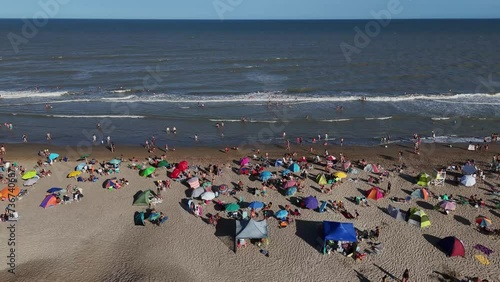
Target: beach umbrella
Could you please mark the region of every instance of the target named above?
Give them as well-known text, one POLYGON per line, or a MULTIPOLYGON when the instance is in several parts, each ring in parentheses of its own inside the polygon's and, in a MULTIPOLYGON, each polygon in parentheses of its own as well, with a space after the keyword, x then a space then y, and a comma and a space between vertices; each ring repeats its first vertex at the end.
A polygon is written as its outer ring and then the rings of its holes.
POLYGON ((282 176, 287 176, 287 175, 292 173, 292 171, 288 169, 287 169, 282 172, 282 176))
POLYGON ((63 190, 63 188, 53 187, 49 189, 48 188, 47 193, 55 193, 63 190))
POLYGON ((48 157, 48 159, 52 161, 53 160, 59 157, 59 154, 55 153, 50 153, 48 157))
POLYGON ((286 190, 285 194, 287 195, 285 196, 292 196, 297 192, 297 188, 294 186, 292 187, 291 187, 287 189, 286 190))
POLYGON ((118 184, 117 184, 116 180, 112 179, 108 179, 103 182, 103 188, 118 188, 118 184))
POLYGON ((187 161, 181 161, 181 162, 177 164, 176 168, 180 170, 181 172, 187 170, 189 166, 187 161))
POLYGON ((260 177, 259 175, 261 181, 266 181, 272 177, 272 173, 268 171, 263 171, 262 173, 261 171, 260 177))
POLYGON ((441 201, 443 202, 439 202, 441 203, 439 204, 442 209, 447 210, 455 210, 456 208, 456 203, 451 201, 441 201))
POLYGON ((475 173, 476 172, 476 168, 474 166, 470 165, 465 165, 462 169, 462 173, 465 175, 471 175, 475 173))
POLYGON ((225 206, 225 211, 228 212, 235 212, 239 210, 240 208, 240 206, 236 203, 230 203, 225 206))
POLYGON ((165 167, 169 166, 169 163, 167 161, 163 160, 161 161, 157 164, 157 167, 165 167))
POLYGON ((36 170, 31 170, 22 175, 22 179, 25 180, 31 179, 32 178, 36 176, 37 174, 36 170))
POLYGON ((69 173, 67 177, 70 178, 78 176, 81 174, 81 171, 73 171, 69 173))
POLYGON ((90 154, 83 154, 85 155, 81 155, 80 158, 80 159, 84 159, 89 157, 92 155, 90 154))
POLYGON ((475 221, 478 226, 483 227, 488 227, 492 225, 492 221, 488 217, 482 216, 478 216, 475 221))
POLYGON ((31 186, 35 184, 38 180, 40 178, 35 177, 30 179, 29 179, 26 181, 25 181, 23 185, 26 186, 31 186))
POLYGON ((122 161, 117 159, 113 159, 111 160, 107 163, 114 165, 120 164, 121 162, 122 161))
POLYGON ((284 182, 283 187, 283 189, 286 189, 291 187, 296 186, 296 181, 294 180, 286 180, 288 181, 284 182))
POLYGON ((310 196, 306 198, 305 198, 303 202, 304 202, 304 206, 309 209, 314 209, 318 208, 318 200, 314 196, 310 196))
POLYGON ((351 162, 349 161, 347 161, 343 163, 343 169, 346 170, 351 166, 351 162))
POLYGON ((260 209, 264 207, 264 203, 259 201, 254 201, 249 204, 248 208, 255 209, 255 210, 260 209))
POLYGON ((210 191, 208 191, 206 192, 201 195, 201 199, 204 200, 213 200, 215 197, 215 193, 210 191))
POLYGON ((343 172, 336 172, 334 175, 335 177, 340 178, 342 179, 347 177, 347 174, 343 172))
POLYGON ((88 164, 84 163, 81 163, 77 165, 75 169, 75 171, 79 171, 83 170, 83 168, 88 164))
POLYGON ((248 165, 248 164, 250 160, 248 157, 245 157, 241 159, 240 162, 240 166, 243 166, 248 165))
POLYGON ((277 219, 281 219, 281 220, 285 219, 288 215, 288 211, 284 210, 279 210, 281 211, 276 212, 275 216, 277 219))
POLYGON ((465 186, 468 187, 470 187, 476 184, 476 182, 475 178, 471 175, 465 175, 460 179, 460 183, 465 186))
POLYGON ((155 168, 153 167, 149 167, 143 170, 141 170, 139 174, 142 176, 146 177, 152 174, 155 170, 155 168))
POLYGON ((202 187, 201 187, 194 189, 192 192, 191 196, 192 198, 196 198, 202 195, 205 191, 206 190, 202 187))

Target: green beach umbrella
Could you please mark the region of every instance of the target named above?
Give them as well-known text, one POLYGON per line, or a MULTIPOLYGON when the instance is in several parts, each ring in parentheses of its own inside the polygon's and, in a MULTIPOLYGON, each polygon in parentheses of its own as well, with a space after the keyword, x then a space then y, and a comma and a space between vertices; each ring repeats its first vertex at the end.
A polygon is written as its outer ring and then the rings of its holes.
POLYGON ((241 207, 237 204, 235 203, 231 203, 227 205, 226 204, 225 211, 228 212, 235 212, 239 210, 240 208, 241 207))
POLYGON ((27 172, 22 176, 23 181, 24 180, 30 179, 36 176, 37 174, 36 170, 31 170, 27 172))
POLYGON ((122 163, 120 162, 122 161, 117 159, 113 159, 108 162, 108 163, 114 165, 122 163))
POLYGON ((152 174, 155 170, 155 168, 153 167, 149 167, 143 170, 141 170, 139 174, 142 176, 146 177, 152 174))
POLYGON ((167 161, 163 160, 161 161, 157 164, 157 167, 165 167, 169 165, 169 163, 167 161))

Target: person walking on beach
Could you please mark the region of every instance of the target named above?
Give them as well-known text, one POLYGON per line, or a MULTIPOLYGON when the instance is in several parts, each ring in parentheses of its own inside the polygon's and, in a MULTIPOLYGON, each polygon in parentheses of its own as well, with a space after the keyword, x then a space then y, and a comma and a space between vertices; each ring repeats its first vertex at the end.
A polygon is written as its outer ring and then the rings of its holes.
POLYGON ((409 269, 405 269, 405 270, 402 277, 401 282, 408 282, 409 280, 409 269))
POLYGON ((342 137, 340 140, 340 145, 342 148, 344 141, 344 140, 342 137))
POLYGON ((194 136, 195 141, 198 142, 198 136, 196 133, 194 136))
POLYGON ((46 134, 46 139, 49 143, 51 140, 51 135, 48 131, 46 134))
POLYGON ((107 137, 107 144, 110 145, 111 143, 111 139, 109 135, 107 137))
POLYGON ((27 143, 27 135, 25 134, 23 134, 22 138, 24 143, 27 143))
POLYGON ((92 137, 93 141, 94 146, 95 145, 97 141, 96 140, 96 136, 94 133, 92 137))

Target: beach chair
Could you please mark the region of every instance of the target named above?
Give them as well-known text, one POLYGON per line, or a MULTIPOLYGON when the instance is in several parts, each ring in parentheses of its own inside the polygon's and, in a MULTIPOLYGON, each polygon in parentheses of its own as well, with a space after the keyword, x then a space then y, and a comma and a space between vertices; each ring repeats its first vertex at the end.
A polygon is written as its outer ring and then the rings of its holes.
POLYGON ((322 201, 322 202, 319 208, 319 213, 323 213, 324 212, 327 205, 327 201, 322 201))

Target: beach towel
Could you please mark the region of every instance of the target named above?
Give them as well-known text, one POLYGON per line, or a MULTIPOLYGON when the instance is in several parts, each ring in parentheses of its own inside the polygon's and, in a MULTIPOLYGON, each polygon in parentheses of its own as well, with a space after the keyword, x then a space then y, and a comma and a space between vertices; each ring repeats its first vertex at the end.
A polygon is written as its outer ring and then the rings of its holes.
POLYGON ((485 256, 481 255, 475 255, 474 257, 481 263, 484 265, 489 265, 490 263, 489 261, 485 256))
POLYGON ((489 255, 493 253, 493 250, 490 249, 480 244, 478 244, 473 247, 473 248, 478 250, 484 253, 489 256, 489 255))

